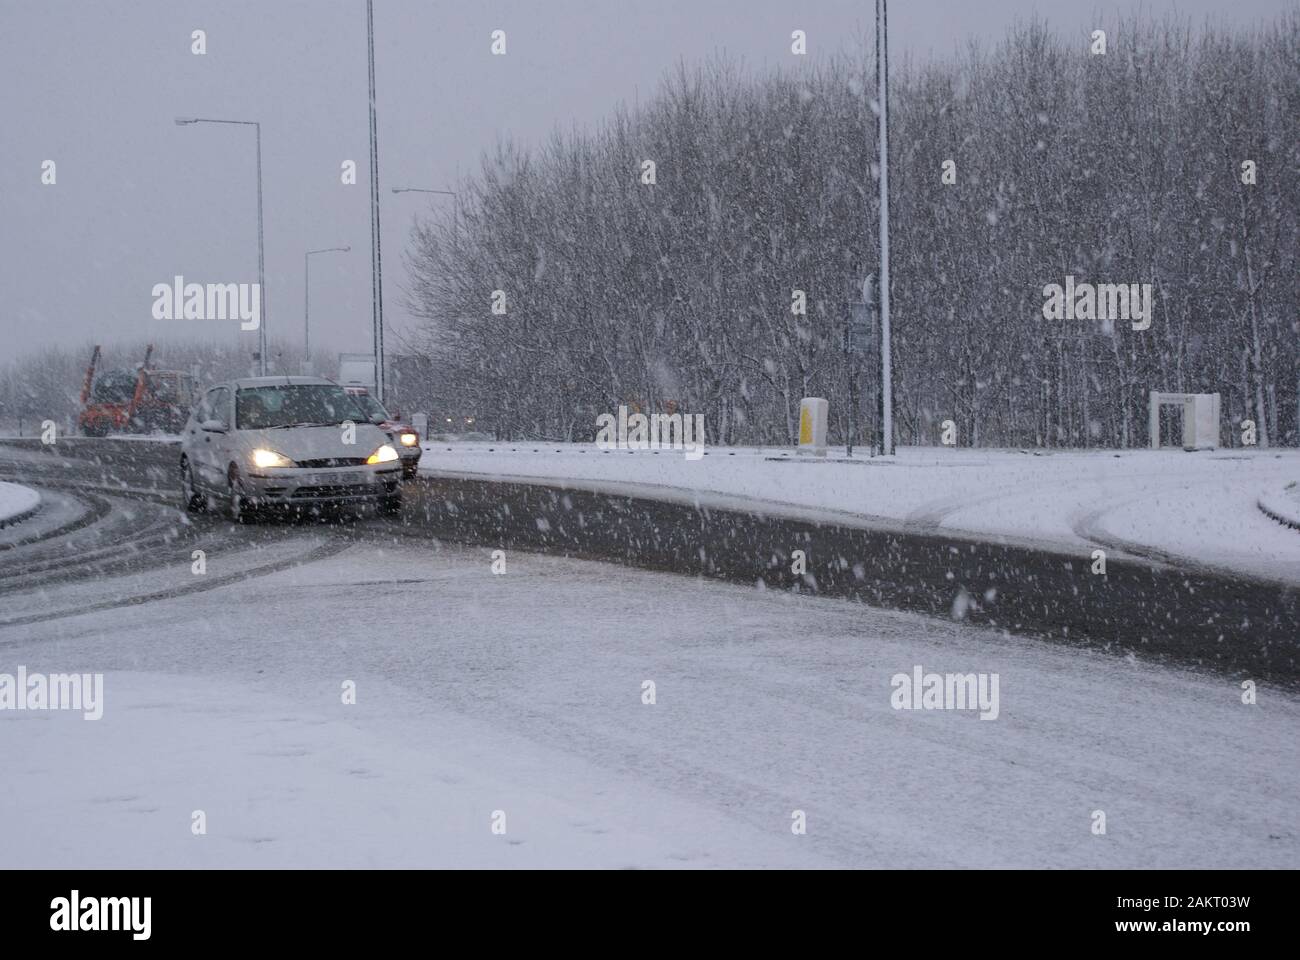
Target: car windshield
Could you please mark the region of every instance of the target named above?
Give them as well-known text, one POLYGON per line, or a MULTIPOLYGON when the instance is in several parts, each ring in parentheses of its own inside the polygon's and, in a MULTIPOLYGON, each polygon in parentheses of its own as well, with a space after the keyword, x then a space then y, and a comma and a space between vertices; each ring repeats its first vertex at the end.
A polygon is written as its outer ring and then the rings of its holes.
POLYGON ((372 418, 377 417, 388 421, 389 416, 382 404, 369 394, 348 394, 351 398, 360 408, 367 417, 372 418))
POLYGON ((237 429, 262 429, 297 426, 334 425, 347 421, 365 421, 367 417, 341 387, 330 384, 283 384, 238 389, 236 397, 237 429))

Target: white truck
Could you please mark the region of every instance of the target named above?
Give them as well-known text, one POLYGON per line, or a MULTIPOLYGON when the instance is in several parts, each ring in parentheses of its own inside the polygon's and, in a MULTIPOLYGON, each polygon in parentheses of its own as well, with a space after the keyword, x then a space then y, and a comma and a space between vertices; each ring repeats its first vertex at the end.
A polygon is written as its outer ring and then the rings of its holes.
POLYGON ((338 383, 344 386, 365 386, 369 392, 375 389, 374 363, 374 355, 370 354, 350 353, 340 353, 339 358, 339 364, 338 383))

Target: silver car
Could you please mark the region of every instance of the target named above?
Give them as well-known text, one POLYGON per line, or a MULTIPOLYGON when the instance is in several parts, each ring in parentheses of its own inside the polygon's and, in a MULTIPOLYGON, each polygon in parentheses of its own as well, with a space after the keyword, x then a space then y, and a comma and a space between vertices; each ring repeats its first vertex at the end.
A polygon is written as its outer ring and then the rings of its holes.
POLYGON ((243 521, 251 512, 264 507, 319 508, 324 506, 373 504, 388 514, 401 510, 401 461, 387 434, 370 421, 343 388, 328 380, 313 377, 281 376, 235 380, 209 388, 192 411, 182 435, 180 470, 185 509, 199 512, 215 502, 224 505, 230 518, 243 521))

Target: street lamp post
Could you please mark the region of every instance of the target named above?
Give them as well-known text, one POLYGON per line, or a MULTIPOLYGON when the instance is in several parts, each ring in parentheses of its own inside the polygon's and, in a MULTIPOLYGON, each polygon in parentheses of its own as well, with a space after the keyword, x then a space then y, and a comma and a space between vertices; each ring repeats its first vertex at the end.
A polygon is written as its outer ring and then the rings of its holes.
POLYGON ((416 192, 437 194, 457 197, 457 191, 421 188, 401 188, 393 187, 390 191, 395 194, 407 192, 416 192))
POLYGON ((448 196, 453 197, 454 211, 454 224, 458 224, 459 218, 459 201, 457 191, 447 190, 416 188, 398 188, 394 187, 391 192, 395 194, 410 192, 415 192, 448 196))
POLYGON ((886 0, 877 0, 877 42, 879 129, 879 216, 880 281, 879 290, 881 372, 881 454, 887 456, 894 455, 891 337, 890 314, 889 222, 888 154, 887 31, 886 0))
POLYGON ((376 94, 373 16, 373 0, 367 0, 368 79, 369 85, 370 188, 372 249, 372 299, 375 397, 382 403, 385 397, 383 326, 382 258, 381 249, 376 94))
POLYGON ((426 190, 422 187, 393 187, 393 194, 438 194, 442 196, 450 196, 452 205, 451 226, 452 235, 459 243, 460 233, 460 195, 454 190, 426 190))
POLYGON ((310 294, 309 275, 310 256, 327 252, 349 252, 351 248, 349 246, 325 248, 305 251, 304 260, 304 362, 310 364, 309 325, 309 298, 310 294))
POLYGON ((260 140, 260 122, 221 119, 176 117, 175 121, 177 125, 204 123, 252 126, 255 130, 256 144, 258 227, 258 262, 260 318, 259 325, 259 374, 265 376, 267 372, 266 349, 266 308, 264 263, 262 170, 260 140))

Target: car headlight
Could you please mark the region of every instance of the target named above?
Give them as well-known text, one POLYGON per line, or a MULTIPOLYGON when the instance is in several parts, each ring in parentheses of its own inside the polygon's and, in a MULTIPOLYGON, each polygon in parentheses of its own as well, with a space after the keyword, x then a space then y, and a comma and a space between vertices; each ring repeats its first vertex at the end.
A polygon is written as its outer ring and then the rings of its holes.
POLYGON ((395 461, 399 458, 396 450, 390 444, 383 444, 373 453, 367 459, 367 464, 375 464, 395 461))
POLYGON ((259 448, 252 451, 251 458, 254 466, 261 468, 282 467, 294 467, 294 462, 281 454, 272 450, 259 448))
POLYGON ((415 446, 418 442, 418 435, 413 432, 404 432, 399 435, 399 440, 402 445, 408 447, 415 446))

